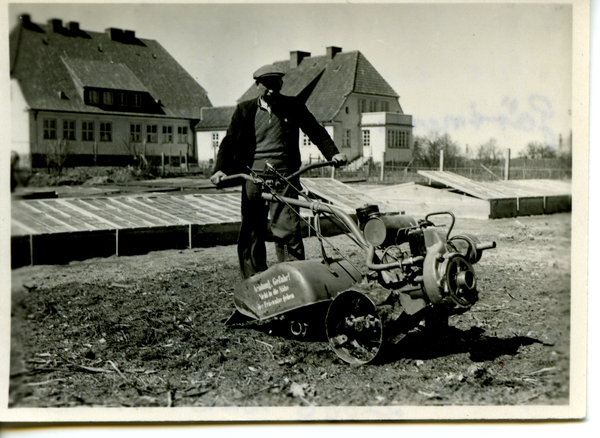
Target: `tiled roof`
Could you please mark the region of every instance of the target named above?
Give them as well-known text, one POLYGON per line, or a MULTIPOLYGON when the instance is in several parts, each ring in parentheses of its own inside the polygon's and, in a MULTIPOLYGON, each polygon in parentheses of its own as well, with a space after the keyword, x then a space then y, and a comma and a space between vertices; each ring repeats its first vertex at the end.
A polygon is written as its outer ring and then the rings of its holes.
POLYGON ((52 25, 42 25, 26 21, 19 24, 10 32, 11 78, 17 79, 29 107, 34 109, 108 114, 129 114, 121 112, 112 112, 93 106, 85 105, 77 86, 113 86, 147 90, 156 101, 160 100, 163 116, 190 119, 199 118, 199 108, 212 106, 205 90, 194 79, 157 41, 137 38, 131 31, 118 41, 111 39, 109 32, 104 33, 83 31, 76 26, 70 29, 62 28, 55 32, 52 25), (87 81, 87 84, 76 84, 77 80, 87 81))
POLYGON ((202 108, 201 121, 196 125, 195 130, 201 130, 215 128, 219 128, 228 127, 236 107, 234 106, 226 106, 222 107, 202 108))
MULTIPOLYGON (((290 68, 290 61, 279 61, 275 63, 286 71, 283 82, 282 94, 305 97, 307 107, 320 122, 329 122, 337 115, 349 94, 353 92, 365 94, 398 98, 399 96, 359 50, 351 52, 338 52, 331 61, 327 56, 307 57, 303 59, 297 68, 290 68)), ((258 96, 257 88, 253 84, 237 102, 248 100, 258 96)))
POLYGON ((73 80, 83 87, 91 87, 131 91, 148 92, 146 88, 124 63, 108 63, 101 61, 86 61, 79 59, 72 59, 61 57, 62 61, 70 73, 73 80))

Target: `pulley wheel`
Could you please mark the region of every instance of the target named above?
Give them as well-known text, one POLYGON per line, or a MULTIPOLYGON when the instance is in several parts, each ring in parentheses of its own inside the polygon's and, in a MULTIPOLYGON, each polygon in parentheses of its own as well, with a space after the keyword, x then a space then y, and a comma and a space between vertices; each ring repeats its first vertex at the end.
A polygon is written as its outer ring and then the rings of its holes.
POLYGON ((449 295, 450 299, 460 306, 469 306, 477 302, 476 278, 474 270, 472 266, 462 255, 452 253, 444 263, 443 268, 446 272, 445 277, 445 287, 446 291, 449 295))
POLYGON ((326 319, 326 331, 330 346, 339 357, 347 363, 359 365, 368 363, 374 360, 380 352, 383 342, 383 330, 381 317, 374 303, 365 294, 352 290, 341 293, 334 299, 329 308, 326 319))

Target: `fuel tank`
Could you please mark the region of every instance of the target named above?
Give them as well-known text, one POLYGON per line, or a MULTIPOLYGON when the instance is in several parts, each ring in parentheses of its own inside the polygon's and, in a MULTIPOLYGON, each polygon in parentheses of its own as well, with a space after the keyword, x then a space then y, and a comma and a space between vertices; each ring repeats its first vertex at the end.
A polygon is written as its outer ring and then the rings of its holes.
POLYGON ((361 280, 363 274, 345 260, 330 262, 328 266, 321 260, 315 259, 280 263, 237 284, 234 291, 234 303, 239 312, 251 318, 260 320, 283 314, 289 311, 317 303, 331 300, 340 292, 361 280))

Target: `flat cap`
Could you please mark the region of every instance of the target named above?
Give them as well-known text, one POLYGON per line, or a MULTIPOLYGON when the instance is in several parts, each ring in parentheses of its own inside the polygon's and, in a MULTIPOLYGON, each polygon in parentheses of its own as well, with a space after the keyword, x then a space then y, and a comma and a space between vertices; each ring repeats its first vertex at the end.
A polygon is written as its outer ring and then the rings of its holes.
POLYGON ((254 72, 253 77, 256 80, 267 77, 284 77, 285 73, 283 69, 273 64, 263 66, 254 72))

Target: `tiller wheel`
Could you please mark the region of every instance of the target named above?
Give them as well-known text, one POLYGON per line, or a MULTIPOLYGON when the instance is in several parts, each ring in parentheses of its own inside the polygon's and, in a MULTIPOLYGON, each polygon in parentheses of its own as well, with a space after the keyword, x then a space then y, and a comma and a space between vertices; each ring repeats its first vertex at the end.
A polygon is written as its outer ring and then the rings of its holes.
POLYGON ((327 337, 332 348, 339 357, 350 364, 365 364, 371 362, 378 356, 383 344, 383 327, 382 318, 373 301, 364 294, 353 290, 348 290, 338 295, 329 308, 326 320, 327 337))

